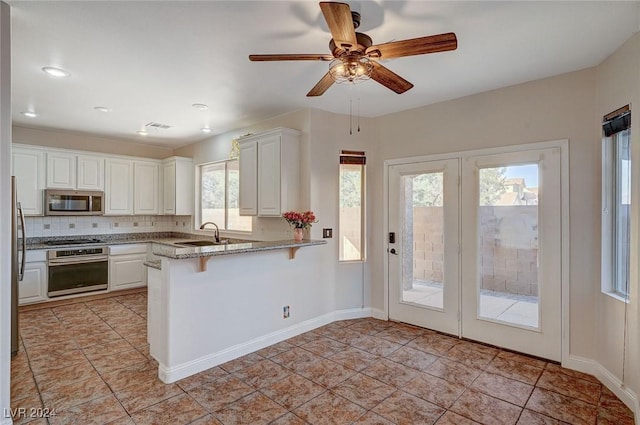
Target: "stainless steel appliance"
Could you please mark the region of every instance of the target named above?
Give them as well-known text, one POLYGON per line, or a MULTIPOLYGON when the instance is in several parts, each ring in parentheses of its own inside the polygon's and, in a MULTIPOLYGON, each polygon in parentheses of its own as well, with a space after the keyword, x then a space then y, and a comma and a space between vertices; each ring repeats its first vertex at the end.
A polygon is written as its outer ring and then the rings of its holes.
POLYGON ((104 193, 100 191, 84 191, 62 190, 51 190, 45 190, 45 215, 104 215, 104 193))
POLYGON ((48 251, 48 296, 53 297, 102 290, 106 290, 108 286, 108 254, 107 247, 85 247, 70 249, 58 249, 48 251))
POLYGON ((14 175, 11 178, 11 197, 12 219, 12 229, 11 252, 12 261, 11 278, 11 356, 17 355, 19 344, 18 316, 19 282, 23 279, 26 257, 26 244, 24 216, 21 206, 17 199, 16 179, 14 175), (21 238, 19 242, 19 233, 21 238), (18 252, 21 251, 21 256, 18 252))

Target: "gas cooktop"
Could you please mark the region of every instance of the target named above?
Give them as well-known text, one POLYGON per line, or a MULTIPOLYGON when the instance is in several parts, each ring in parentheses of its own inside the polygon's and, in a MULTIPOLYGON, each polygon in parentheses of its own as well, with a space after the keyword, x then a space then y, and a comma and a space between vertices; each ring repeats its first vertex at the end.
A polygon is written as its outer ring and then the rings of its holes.
POLYGON ((103 241, 99 239, 68 239, 66 240, 56 240, 46 241, 45 244, 50 246, 65 245, 72 245, 93 244, 102 243, 103 241))

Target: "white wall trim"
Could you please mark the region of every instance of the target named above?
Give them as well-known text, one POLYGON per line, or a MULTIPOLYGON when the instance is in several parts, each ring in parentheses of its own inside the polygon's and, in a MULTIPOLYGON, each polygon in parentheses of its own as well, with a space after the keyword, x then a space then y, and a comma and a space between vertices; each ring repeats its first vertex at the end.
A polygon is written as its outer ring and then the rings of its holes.
POLYGON ((381 309, 371 308, 372 316, 373 318, 381 320, 388 321, 388 315, 386 311, 381 309))
POLYGON ((636 425, 640 425, 640 402, 637 394, 628 387, 622 385, 620 379, 600 364, 594 360, 578 356, 570 355, 562 362, 562 366, 571 369, 590 374, 594 376, 611 391, 634 413, 636 425))
POLYGON ((305 321, 251 340, 179 365, 169 368, 160 362, 158 376, 165 383, 172 383, 184 378, 269 346, 336 321, 363 318, 372 316, 372 308, 357 308, 332 312, 305 321))
POLYGON ((334 317, 332 321, 336 321, 356 319, 361 318, 372 317, 372 308, 367 307, 365 308, 356 308, 352 309, 340 310, 334 312, 334 317))

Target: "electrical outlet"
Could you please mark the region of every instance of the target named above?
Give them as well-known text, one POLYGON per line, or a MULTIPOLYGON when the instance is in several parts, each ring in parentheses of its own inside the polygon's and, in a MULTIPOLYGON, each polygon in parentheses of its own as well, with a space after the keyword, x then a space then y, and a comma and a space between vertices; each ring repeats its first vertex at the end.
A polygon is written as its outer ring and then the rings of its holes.
POLYGON ((330 228, 323 228, 323 238, 332 238, 332 229, 330 228))
POLYGON ((287 305, 283 307, 283 318, 286 319, 290 317, 290 307, 287 305))

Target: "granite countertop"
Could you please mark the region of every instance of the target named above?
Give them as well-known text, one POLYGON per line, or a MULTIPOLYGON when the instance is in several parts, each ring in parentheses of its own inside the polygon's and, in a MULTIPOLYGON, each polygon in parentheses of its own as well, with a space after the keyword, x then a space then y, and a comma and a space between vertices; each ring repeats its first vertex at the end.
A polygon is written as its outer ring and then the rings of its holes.
MULTIPOLYGON (((186 233, 161 232, 157 233, 117 234, 67 237, 37 238, 27 238, 27 250, 97 247, 122 244, 153 243, 152 253, 157 256, 175 259, 186 259, 253 252, 321 245, 326 244, 326 240, 305 240, 298 242, 293 240, 267 241, 252 241, 228 238, 223 238, 229 243, 198 247, 187 247, 176 245, 181 242, 197 240, 208 240, 212 238, 206 236, 186 233), (100 241, 84 244, 65 244, 64 240, 77 239, 99 240, 100 241), (61 244, 51 244, 45 242, 57 242, 61 244)), ((150 260, 147 265, 158 269, 156 261, 150 260)))
POLYGON ((152 250, 153 255, 175 259, 185 259, 205 257, 263 251, 303 247, 308 246, 322 245, 328 243, 324 240, 305 240, 298 242, 291 240, 282 240, 278 241, 246 241, 239 243, 232 243, 200 247, 177 247, 173 245, 161 243, 154 243, 152 250))
POLYGON ((72 248, 97 247, 120 244, 125 244, 146 243, 160 241, 168 241, 172 240, 201 239, 207 239, 199 235, 169 232, 156 232, 154 233, 113 234, 93 235, 84 235, 56 237, 27 238, 26 250, 72 248), (84 244, 64 244, 68 240, 89 240, 100 241, 84 244), (60 242, 59 244, 54 242, 60 242))

